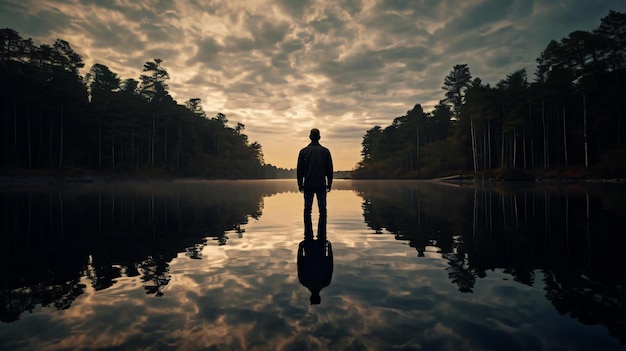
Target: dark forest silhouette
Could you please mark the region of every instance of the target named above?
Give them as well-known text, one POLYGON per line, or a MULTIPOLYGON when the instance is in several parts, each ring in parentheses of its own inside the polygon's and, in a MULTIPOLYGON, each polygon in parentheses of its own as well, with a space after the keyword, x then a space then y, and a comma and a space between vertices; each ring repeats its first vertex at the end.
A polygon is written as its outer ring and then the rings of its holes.
POLYGON ((242 124, 238 122, 234 128, 229 126, 227 117, 221 113, 207 119, 200 98, 191 99, 180 105, 169 95, 167 82, 169 75, 160 58, 145 62, 139 81, 131 78, 122 80, 106 66, 98 63, 94 64, 83 78, 79 71, 85 64, 68 42, 58 38, 53 44, 35 45, 32 39, 24 39, 14 29, 0 29, 0 80, 1 122, 0 164, 6 169, 32 170, 36 169, 69 171, 77 169, 94 170, 103 173, 178 176, 197 176, 217 178, 266 178, 291 177, 293 172, 264 163, 261 144, 249 141, 242 124))
MULTIPOLYGON (((513 72, 493 87, 472 76, 467 64, 456 64, 444 81, 445 98, 428 114, 418 104, 384 128, 376 125, 363 135, 361 160, 352 174, 353 178, 421 178, 461 173, 472 173, 495 178, 512 178, 511 169, 549 173, 564 169, 579 170, 578 175, 616 177, 626 175, 626 127, 623 121, 626 110, 626 14, 610 11, 594 31, 575 31, 559 41, 552 40, 538 56, 534 82, 529 83, 524 69, 513 72)), ((229 126, 227 117, 222 112, 211 118, 206 117, 200 98, 193 98, 180 105, 169 95, 167 82, 169 75, 160 58, 146 61, 139 79, 122 79, 105 65, 95 63, 83 77, 78 70, 84 67, 83 59, 66 40, 58 39, 52 44, 35 45, 32 39, 23 39, 15 29, 0 29, 0 82, 1 120, 0 165, 7 170, 67 171, 82 169, 112 174, 183 176, 198 176, 210 178, 292 178, 294 172, 264 163, 261 144, 248 141, 244 125, 229 126)))
POLYGON ((394 119, 392 124, 384 128, 376 126, 367 131, 362 140, 362 158, 353 174, 355 178, 421 178, 460 173, 470 173, 496 178, 528 177, 532 170, 546 175, 564 169, 577 170, 580 176, 613 177, 626 175, 626 127, 623 121, 626 113, 626 14, 612 11, 601 20, 599 27, 592 31, 575 31, 559 41, 552 40, 538 58, 534 82, 529 83, 525 69, 513 72, 493 87, 472 76, 467 64, 455 65, 444 81, 445 98, 429 113, 424 112, 419 103, 404 115, 394 119))

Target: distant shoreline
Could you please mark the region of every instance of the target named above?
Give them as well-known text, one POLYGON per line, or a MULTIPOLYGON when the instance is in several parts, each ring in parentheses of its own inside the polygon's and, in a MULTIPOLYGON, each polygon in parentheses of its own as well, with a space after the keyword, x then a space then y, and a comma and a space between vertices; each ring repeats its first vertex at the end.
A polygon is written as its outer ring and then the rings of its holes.
MULTIPOLYGON (((99 184, 133 182, 155 182, 186 181, 190 180, 207 181, 266 180, 287 180, 291 178, 254 178, 248 179, 220 178, 184 177, 156 176, 103 175, 79 175, 75 176, 67 175, 4 175, 0 174, 0 187, 14 185, 58 185, 99 184)), ((619 184, 626 183, 626 179, 620 178, 592 178, 578 179, 555 177, 551 177, 529 180, 491 179, 477 179, 473 176, 456 174, 442 177, 419 179, 390 179, 386 178, 376 179, 361 179, 339 178, 336 180, 372 181, 417 180, 456 185, 470 185, 478 183, 502 183, 515 184, 530 183, 545 184, 549 183, 560 184, 605 183, 610 183, 619 184)))

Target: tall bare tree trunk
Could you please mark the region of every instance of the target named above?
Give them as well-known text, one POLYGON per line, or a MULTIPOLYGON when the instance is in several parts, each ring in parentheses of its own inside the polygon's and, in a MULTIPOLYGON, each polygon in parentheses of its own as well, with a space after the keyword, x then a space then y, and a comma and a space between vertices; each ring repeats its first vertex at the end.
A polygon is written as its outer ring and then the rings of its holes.
POLYGON ((47 166, 52 168, 53 162, 53 124, 50 120, 48 132, 49 133, 48 146, 48 161, 47 166))
POLYGON ((519 223, 519 213, 517 199, 517 193, 514 193, 513 195, 513 199, 514 205, 513 203, 514 208, 515 220, 515 234, 518 234, 520 226, 519 223))
POLYGON ((134 128, 131 128, 131 161, 132 167, 136 169, 137 168, 135 162, 135 153, 134 146, 135 148, 134 141, 134 128))
POLYGON ((513 139, 513 156, 512 165, 514 169, 516 166, 517 145, 516 126, 516 124, 514 123, 513 135, 512 139, 513 139))
POLYGON ((61 114, 60 133, 60 144, 59 159, 59 163, 58 168, 61 169, 63 160, 63 141, 64 137, 63 136, 63 132, 64 108, 63 102, 61 102, 61 114))
POLYGON ((565 211, 565 237, 566 247, 569 255, 569 196, 570 195, 566 194, 565 211))
POLYGON ((482 152, 483 156, 482 158, 483 162, 483 168, 482 166, 483 171, 486 171, 487 167, 487 163, 486 162, 487 158, 487 154, 486 154, 488 149, 487 142, 487 136, 485 136, 486 130, 484 126, 483 127, 483 148, 482 152))
POLYGON ((64 240, 64 209, 63 200, 61 192, 58 192, 57 195, 58 195, 60 211, 60 216, 59 214, 60 222, 60 239, 62 243, 64 240))
POLYGON ((503 113, 502 123, 501 142, 501 162, 500 166, 503 168, 505 168, 505 135, 504 126, 505 122, 504 115, 503 113))
POLYGON ((416 136, 416 171, 419 176, 419 154, 420 150, 419 145, 419 127, 417 127, 416 136))
POLYGON ((589 194, 587 191, 586 196, 586 227, 587 247, 587 262, 588 264, 591 259, 590 252, 591 248, 590 229, 590 201, 589 194))
POLYGON ((152 115, 152 132, 150 148, 150 163, 151 167, 154 167, 155 146, 156 130, 156 122, 154 112, 152 115))
POLYGON ((168 137, 168 132, 167 123, 165 127, 164 148, 164 164, 167 164, 167 151, 168 147, 167 142, 168 140, 167 135, 168 137))
POLYGON ((583 106, 584 112, 583 110, 584 130, 583 132, 584 136, 584 140, 585 166, 587 169, 588 165, 588 150, 587 129, 587 117, 586 100, 586 96, 587 95, 583 94, 583 106))
POLYGON ((98 131, 99 135, 98 142, 98 147, 99 160, 98 162, 100 170, 102 167, 102 133, 101 128, 102 130, 101 121, 99 121, 98 124, 98 131))
POLYGON ((14 135, 14 163, 17 165, 19 157, 18 157, 17 136, 17 122, 16 101, 16 94, 14 91, 13 98, 13 123, 14 123, 13 127, 14 135))
POLYGON ((474 174, 478 173, 477 172, 477 157, 475 128, 474 124, 473 117, 470 117, 470 128, 471 134, 472 150, 473 162, 474 174))
POLYGON ((40 109, 39 113, 38 134, 38 140, 37 145, 38 147, 36 151, 37 159, 37 164, 40 168, 43 164, 42 156, 43 152, 42 151, 44 143, 43 134, 43 121, 42 112, 40 109))
POLYGON ((546 191, 543 195, 544 201, 544 205, 543 207, 544 211, 544 215, 545 227, 546 227, 543 241, 544 247, 543 249, 544 255, 548 255, 548 238, 550 235, 550 210, 549 212, 550 204, 550 199, 547 192, 546 191))
POLYGON ((31 169, 32 167, 31 143, 31 139, 30 120, 30 106, 26 106, 26 112, 27 132, 28 153, 28 168, 31 169))
POLYGON ((4 158, 3 160, 5 164, 8 164, 8 139, 9 141, 8 132, 8 121, 9 119, 7 115, 8 115, 5 110, 3 115, 4 119, 4 158))
POLYGON ((474 238, 476 237, 478 214, 478 186, 474 187, 474 192, 473 211, 473 215, 472 238, 476 239, 474 238))
POLYGON ((568 165, 568 159, 567 142, 566 125, 566 121, 565 104, 563 104, 563 135, 564 149, 564 153, 565 167, 569 166, 568 165))
POLYGON ((533 128, 532 109, 532 103, 529 99, 529 110, 530 128, 531 134, 530 141, 530 145, 531 151, 530 149, 531 155, 531 169, 535 169, 534 154, 534 140, 533 133, 534 129, 533 128))
POLYGON ((526 130, 524 127, 523 134, 523 168, 526 169, 527 169, 527 162, 526 143, 526 130))
POLYGON ((124 154, 125 151, 124 136, 121 132, 119 137, 120 141, 120 161, 123 165, 125 163, 125 159, 124 154))
POLYGON ((176 154, 176 174, 179 175, 180 173, 180 154, 181 148, 182 130, 179 124, 178 129, 177 137, 176 154))
POLYGON ((492 159, 491 140, 490 121, 489 119, 488 122, 488 168, 491 169, 492 167, 492 159))
POLYGON ((622 132, 621 121, 622 112, 621 105, 622 104, 618 103, 618 107, 617 130, 617 144, 618 146, 621 145, 621 136, 622 132))
POLYGON ((542 126, 543 136, 542 134, 543 142, 543 160, 544 168, 548 168, 547 149, 547 128, 545 118, 545 103, 543 98, 542 97, 541 106, 541 115, 542 121, 541 119, 542 126))
POLYGON ((114 135, 112 135, 111 142, 111 150, 112 162, 111 167, 114 172, 115 168, 115 139, 114 135))

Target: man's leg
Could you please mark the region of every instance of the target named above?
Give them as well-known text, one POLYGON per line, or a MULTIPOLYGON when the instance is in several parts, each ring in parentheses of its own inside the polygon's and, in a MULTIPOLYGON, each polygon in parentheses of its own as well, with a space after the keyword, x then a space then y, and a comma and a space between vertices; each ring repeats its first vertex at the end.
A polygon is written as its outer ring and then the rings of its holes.
POLYGON ((304 191, 304 228, 305 226, 304 235, 304 240, 313 240, 312 217, 312 206, 314 193, 304 191))
POLYGON ((317 239, 323 241, 327 240, 326 230, 327 214, 327 204, 326 200, 327 198, 327 194, 325 190, 316 193, 317 203, 318 203, 319 217, 318 226, 317 239))

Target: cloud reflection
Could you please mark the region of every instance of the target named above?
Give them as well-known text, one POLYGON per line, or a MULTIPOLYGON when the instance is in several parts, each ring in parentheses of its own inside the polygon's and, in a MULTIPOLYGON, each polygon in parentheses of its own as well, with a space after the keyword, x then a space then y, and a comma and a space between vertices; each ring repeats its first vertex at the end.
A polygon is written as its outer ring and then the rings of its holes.
MULTIPOLYGON (((504 269, 493 269, 473 283, 472 294, 459 292, 448 276, 449 258, 439 255, 420 257, 404 238, 386 230, 379 235, 364 220, 364 201, 369 198, 375 208, 380 198, 370 198, 369 194, 385 194, 397 200, 410 200, 410 196, 395 196, 408 188, 387 182, 383 188, 361 187, 352 182, 338 180, 335 189, 329 193, 328 239, 333 243, 334 267, 332 284, 323 289, 323 304, 310 306, 309 291, 298 282, 296 257, 298 244, 302 239, 302 195, 292 190, 295 182, 265 184, 271 191, 264 193, 262 214, 241 225, 246 234, 239 238, 234 228, 230 230, 227 245, 203 245, 201 259, 192 259, 185 254, 184 246, 168 263, 170 279, 159 298, 146 294, 141 275, 130 276, 120 275, 109 288, 97 290, 85 276, 79 281, 87 287, 68 309, 59 311, 50 307, 38 308, 33 314, 25 314, 20 321, 4 325, 0 332, 0 342, 15 349, 77 349, 88 345, 94 348, 151 348, 278 350, 309 349, 476 349, 499 350, 524 345, 537 350, 547 345, 552 349, 582 349, 593 346, 608 350, 620 348, 615 339, 607 339, 602 328, 588 327, 567 316, 560 315, 545 296, 544 287, 515 282, 504 269)), ((431 183, 412 193, 420 195, 433 211, 450 199, 431 183)), ((454 246, 437 236, 428 246, 449 253, 454 246)), ((557 278, 536 270, 534 279, 539 282, 557 278)), ((382 218, 380 223, 391 226, 388 218, 382 218)), ((457 211, 455 206, 442 206, 449 211, 457 211)), ((461 198, 473 194, 461 190, 461 198)), ((240 201, 232 195, 229 201, 240 201)))

